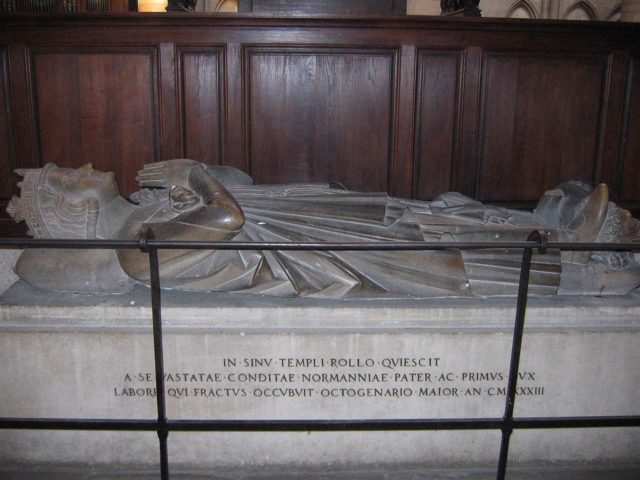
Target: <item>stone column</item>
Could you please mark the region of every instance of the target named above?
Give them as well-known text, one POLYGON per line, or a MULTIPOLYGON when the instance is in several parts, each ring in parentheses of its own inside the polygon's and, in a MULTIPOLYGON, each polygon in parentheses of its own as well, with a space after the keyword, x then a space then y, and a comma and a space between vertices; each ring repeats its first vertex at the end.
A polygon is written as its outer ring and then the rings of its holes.
POLYGON ((542 3, 543 7, 542 8, 542 18, 553 19, 560 19, 561 0, 549 0, 542 3))
POLYGON ((627 22, 640 22, 640 0, 622 0, 621 5, 621 9, 620 20, 627 22))

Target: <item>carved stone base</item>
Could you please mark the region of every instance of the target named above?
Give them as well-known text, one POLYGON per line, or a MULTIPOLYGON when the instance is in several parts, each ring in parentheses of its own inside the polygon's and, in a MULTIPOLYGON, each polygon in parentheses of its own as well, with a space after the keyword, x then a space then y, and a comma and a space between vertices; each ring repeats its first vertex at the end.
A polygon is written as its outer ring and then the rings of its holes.
MULTIPOLYGON (((304 299, 269 299, 226 294, 206 295, 163 292, 165 368, 169 419, 297 419, 501 417, 503 412, 515 299, 339 302, 304 299)), ((0 298, 0 403, 5 417, 155 418, 154 372, 148 289, 138 288, 129 294, 104 297, 44 293, 17 283, 0 298)), ((640 402, 640 293, 623 297, 530 299, 515 409, 516 416, 638 415, 640 402)), ((198 468, 251 466, 346 467, 401 464, 434 467, 495 466, 500 440, 499 431, 332 433, 170 433, 169 456, 175 468, 198 468)), ((0 431, 0 464, 48 463, 126 466, 156 465, 158 452, 155 433, 0 431)), ((523 465, 630 462, 640 457, 640 429, 517 430, 511 439, 510 464, 523 465)))

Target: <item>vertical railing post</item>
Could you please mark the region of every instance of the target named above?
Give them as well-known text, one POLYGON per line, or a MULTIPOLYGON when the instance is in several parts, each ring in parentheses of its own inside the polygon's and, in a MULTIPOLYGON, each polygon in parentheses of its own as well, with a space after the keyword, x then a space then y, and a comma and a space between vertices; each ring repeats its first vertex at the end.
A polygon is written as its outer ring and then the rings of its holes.
POLYGON ((146 241, 155 239, 153 232, 150 228, 140 234, 140 248, 143 252, 148 253, 150 273, 151 304, 152 312, 156 390, 157 410, 158 417, 157 422, 157 432, 159 440, 160 453, 161 480, 169 480, 168 453, 167 443, 168 435, 164 381, 164 366, 161 309, 161 297, 158 252, 156 247, 148 245, 146 241))
MULTIPOLYGON (((532 247, 526 247, 523 252, 520 275, 513 336, 512 343, 508 381, 503 419, 501 429, 502 433, 496 480, 505 480, 510 438, 513 431, 513 416, 521 350, 527 301, 532 254, 532 247)), ((526 240, 531 241, 538 241, 538 253, 546 253, 547 234, 543 231, 533 231, 526 240)))

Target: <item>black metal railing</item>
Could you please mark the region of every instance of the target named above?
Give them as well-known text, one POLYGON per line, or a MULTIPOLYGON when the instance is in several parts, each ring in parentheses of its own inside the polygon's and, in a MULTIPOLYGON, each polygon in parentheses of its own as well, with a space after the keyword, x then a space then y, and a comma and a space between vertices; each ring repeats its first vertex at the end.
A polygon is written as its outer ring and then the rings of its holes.
POLYGON ((506 475, 510 436, 515 429, 595 428, 606 427, 640 427, 640 416, 532 417, 513 418, 528 293, 529 277, 533 250, 543 255, 549 251, 640 251, 640 243, 574 243, 548 242, 544 232, 534 231, 525 242, 408 242, 342 243, 291 242, 184 242, 155 240, 152 230, 146 230, 137 241, 120 241, 116 240, 0 239, 0 248, 137 249, 148 254, 150 265, 150 280, 157 401, 157 420, 133 419, 22 418, 0 418, 0 429, 94 430, 109 431, 156 431, 159 439, 161 480, 169 480, 169 470, 167 441, 170 432, 242 432, 351 431, 446 430, 500 430, 502 434, 496 476, 498 480, 504 479, 506 475), (261 250, 372 251, 519 249, 523 250, 504 412, 501 418, 396 419, 256 420, 209 420, 203 419, 173 420, 167 419, 165 402, 161 288, 159 275, 158 252, 162 249, 261 250))

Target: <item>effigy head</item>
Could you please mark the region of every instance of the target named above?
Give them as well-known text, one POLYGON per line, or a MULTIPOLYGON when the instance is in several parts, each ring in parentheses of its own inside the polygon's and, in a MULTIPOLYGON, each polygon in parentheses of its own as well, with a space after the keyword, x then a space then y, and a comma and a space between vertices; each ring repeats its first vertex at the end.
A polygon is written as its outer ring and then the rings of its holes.
POLYGON ((609 190, 605 184, 600 184, 594 187, 584 182, 578 181, 571 181, 562 184, 552 190, 545 192, 534 212, 543 223, 558 229, 561 240, 573 242, 624 242, 637 241, 640 236, 640 222, 632 217, 629 211, 618 206, 613 202, 609 201, 609 190))
POLYGON ((28 227, 28 233, 36 238, 95 238, 100 205, 104 206, 119 195, 117 184, 113 173, 105 173, 97 171, 89 164, 77 169, 59 167, 50 163, 38 169, 20 169, 15 171, 24 178, 18 185, 20 189, 20 197, 14 196, 7 207, 7 211, 16 222, 25 221, 28 227))
MULTIPOLYGON (((541 222, 558 230, 559 241, 575 243, 605 243, 636 242, 640 240, 640 222, 632 217, 629 211, 610 201, 608 188, 603 183, 594 187, 583 182, 571 181, 545 193, 534 212, 541 222)), ((601 251, 575 251, 567 250, 562 253, 562 278, 559 293, 624 294, 640 285, 640 265, 632 252, 601 251)))

